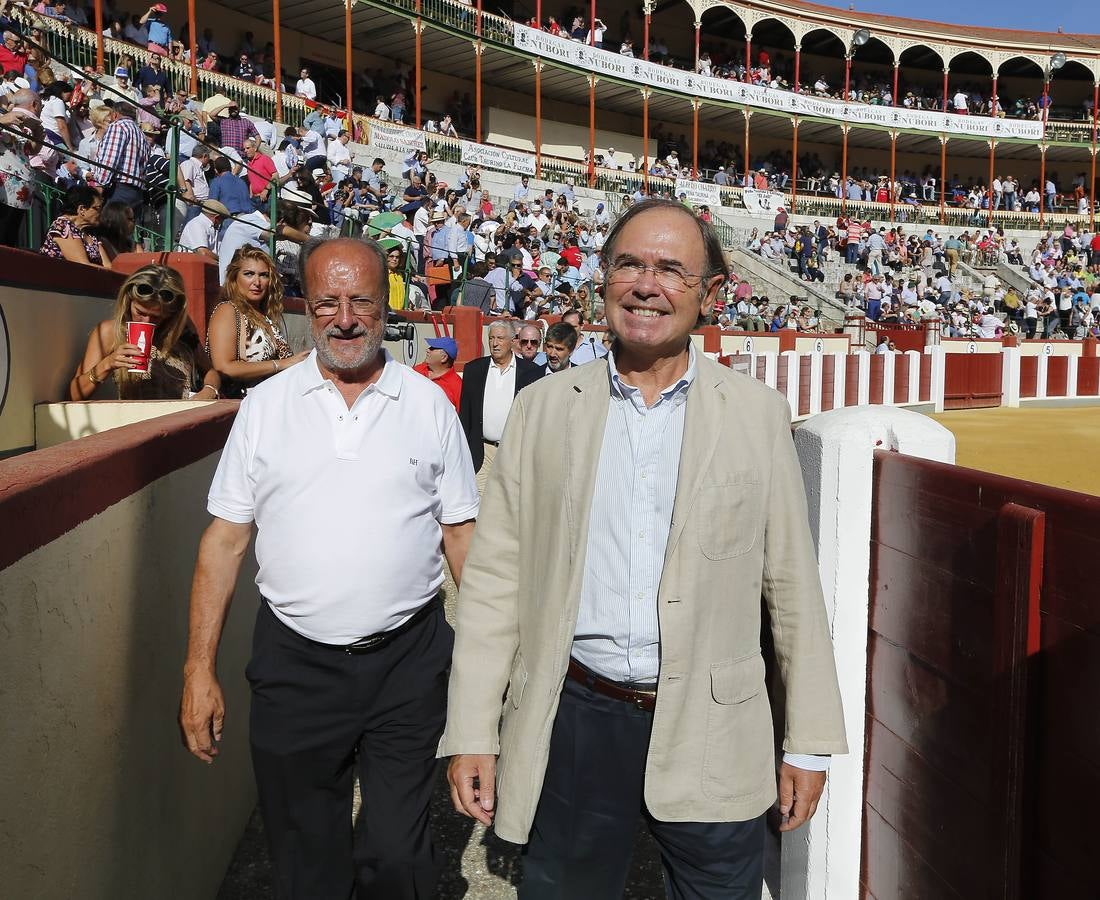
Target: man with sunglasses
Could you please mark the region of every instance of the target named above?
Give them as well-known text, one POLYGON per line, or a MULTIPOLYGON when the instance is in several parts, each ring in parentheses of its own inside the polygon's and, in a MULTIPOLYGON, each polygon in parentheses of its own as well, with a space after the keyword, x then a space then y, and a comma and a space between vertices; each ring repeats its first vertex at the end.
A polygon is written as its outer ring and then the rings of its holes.
POLYGON ((527 844, 519 900, 622 897, 640 817, 660 846, 669 899, 760 900, 763 878, 764 816, 777 794, 772 722, 760 642, 762 594, 785 693, 784 761, 779 773, 780 831, 795 829, 812 815, 823 790, 828 754, 847 752, 829 630, 786 401, 769 388, 708 359, 694 349, 690 335, 710 311, 728 273, 719 237, 711 226, 674 201, 653 199, 622 214, 604 244, 606 320, 617 338, 606 360, 565 370, 519 394, 512 409, 486 489, 459 599, 447 723, 439 754, 453 756, 448 773, 455 809, 488 825, 503 839, 527 844), (728 447, 737 447, 736 464, 715 467, 728 447))
POLYGON ((310 240, 298 256, 314 353, 250 391, 237 415, 210 490, 207 507, 214 518, 201 542, 191 601, 191 622, 180 722, 186 747, 207 764, 218 756, 226 710, 215 667, 218 640, 255 525, 259 599, 248 677, 253 689, 250 723, 252 757, 279 898, 283 899, 364 897, 410 900, 434 896, 439 863, 431 843, 428 808, 435 780, 435 749, 444 724, 446 679, 453 639, 440 599, 445 557, 456 583, 461 583, 465 554, 479 505, 471 461, 454 408, 442 391, 383 350, 388 294, 385 254, 376 242, 346 238, 310 240), (363 802, 353 850, 352 781, 357 769, 363 802))

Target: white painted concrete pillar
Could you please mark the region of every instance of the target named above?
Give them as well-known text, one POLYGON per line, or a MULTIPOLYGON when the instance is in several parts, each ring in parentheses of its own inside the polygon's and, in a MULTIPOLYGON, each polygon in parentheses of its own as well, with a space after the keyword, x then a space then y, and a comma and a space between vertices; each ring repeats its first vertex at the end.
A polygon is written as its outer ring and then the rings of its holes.
POLYGON ((1020 404, 1020 384, 1021 352, 1019 347, 1003 347, 1002 352, 1002 406, 1014 408, 1018 408, 1020 404))
POLYGON ((845 407, 846 397, 847 363, 848 353, 833 353, 834 363, 833 402, 833 409, 839 409, 845 407))
POLYGON ((1039 354, 1037 358, 1036 399, 1047 398, 1047 384, 1049 367, 1048 363, 1049 357, 1044 354, 1039 354))
POLYGON ((794 433, 808 499, 811 530, 816 543, 823 590, 831 625, 850 753, 833 758, 828 782, 816 815, 808 826, 783 837, 783 882, 781 886, 783 900, 855 900, 859 896, 869 598, 869 577, 873 450, 882 449, 945 462, 955 462, 955 440, 951 432, 927 416, 897 407, 863 406, 825 412, 802 423, 794 433))
POLYGON ((816 415, 822 411, 822 382, 823 354, 814 352, 809 358, 810 371, 809 388, 810 392, 809 409, 811 415, 816 415))
POLYGON ((938 345, 926 348, 926 352, 932 357, 931 386, 931 398, 934 405, 934 412, 939 413, 944 411, 946 353, 942 346, 938 345))
POLYGON ((883 355, 884 364, 883 369, 882 404, 887 406, 894 405, 894 396, 895 374, 898 355, 892 352, 889 352, 883 355))
POLYGON ((920 351, 907 351, 904 356, 905 364, 908 365, 908 390, 906 402, 910 404, 914 404, 919 403, 920 373, 920 364, 922 355, 920 351))
POLYGON ((800 385, 800 357, 796 351, 783 351, 781 356, 786 359, 787 368, 786 395, 791 411, 792 418, 798 416, 800 385))
POLYGON ((764 382, 770 387, 776 388, 777 382, 777 375, 778 355, 774 353, 769 353, 764 356, 765 362, 764 382))
POLYGON ((865 406, 869 404, 870 371, 871 355, 865 351, 861 351, 857 353, 858 361, 858 372, 857 405, 861 406, 865 406))
POLYGON ((1077 396, 1077 386, 1079 358, 1072 355, 1067 357, 1067 380, 1065 397, 1069 398, 1077 396))

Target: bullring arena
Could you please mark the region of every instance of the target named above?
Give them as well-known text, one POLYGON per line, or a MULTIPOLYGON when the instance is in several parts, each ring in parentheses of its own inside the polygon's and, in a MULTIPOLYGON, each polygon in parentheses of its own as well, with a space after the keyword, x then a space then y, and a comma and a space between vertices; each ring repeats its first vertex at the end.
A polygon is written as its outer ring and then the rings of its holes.
MULTIPOLYGON (((602 367, 609 333, 603 242, 624 212, 658 198, 680 202, 716 234, 728 269, 715 305, 690 334, 691 350, 779 392, 789 408, 838 674, 849 753, 833 757, 817 815, 795 832, 766 831, 764 898, 1098 897, 1089 830, 1065 812, 1065 798, 1100 794, 1100 736, 1093 722, 1100 689, 1100 609, 1091 573, 1100 541, 1100 246, 1096 195, 1100 35, 962 26, 798 2, 592 3, 567 7, 463 0, 192 0, 146 11, 93 0, 53 6, 0 2, 0 411, 0 835, 4 897, 263 898, 277 896, 247 738, 256 560, 248 551, 216 655, 229 714, 216 765, 199 767, 181 745, 177 727, 192 581, 210 486, 241 403, 229 387, 278 377, 313 347, 310 303, 296 273, 299 248, 309 237, 366 237, 379 241, 389 287, 384 346, 396 361, 435 380, 490 354, 490 329, 515 338, 506 351, 557 378, 556 360, 602 367), (115 334, 159 296, 172 305, 191 349, 182 394, 131 374, 115 334), (215 313, 241 275, 234 251, 253 247, 274 284, 249 336, 218 326, 215 313), (174 272, 126 299, 131 279, 151 265, 174 272)), ((522 850, 453 811, 442 768, 431 807, 442 900, 515 898, 522 879, 522 850)), ((659 848, 641 827, 624 897, 664 898, 659 848)), ((778 747, 783 738, 780 674, 767 660, 778 747)), ((441 593, 449 621, 460 601, 449 570, 441 593)), ((715 470, 736 469, 741 447, 721 447, 715 470)), ((689 283, 694 274, 653 269, 653 281, 689 283)))

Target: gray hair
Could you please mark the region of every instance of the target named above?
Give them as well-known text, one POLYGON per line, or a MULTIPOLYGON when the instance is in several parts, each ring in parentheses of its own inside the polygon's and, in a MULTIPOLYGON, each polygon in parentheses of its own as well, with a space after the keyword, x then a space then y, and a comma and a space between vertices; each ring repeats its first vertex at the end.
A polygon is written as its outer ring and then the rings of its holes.
POLYGON ((389 282, 386 252, 377 241, 371 238, 339 237, 332 238, 324 237, 314 237, 303 243, 298 255, 298 276, 304 294, 309 297, 309 291, 306 274, 309 259, 316 250, 323 246, 340 243, 352 248, 362 247, 375 257, 379 267, 380 281, 377 287, 378 297, 388 304, 389 282))
POLYGON ((487 333, 491 333, 494 329, 498 329, 506 331, 509 339, 514 339, 517 333, 516 322, 510 319, 500 319, 490 323, 487 333))
POLYGON ((609 267, 614 258, 615 245, 624 226, 632 219, 652 211, 664 209, 679 212, 693 223, 702 241, 705 254, 707 271, 703 275, 707 278, 720 274, 727 279, 729 275, 728 265, 721 245, 721 241, 714 226, 698 217, 680 202, 668 199, 651 199, 632 206, 618 218, 608 233, 601 254, 604 264, 609 267))

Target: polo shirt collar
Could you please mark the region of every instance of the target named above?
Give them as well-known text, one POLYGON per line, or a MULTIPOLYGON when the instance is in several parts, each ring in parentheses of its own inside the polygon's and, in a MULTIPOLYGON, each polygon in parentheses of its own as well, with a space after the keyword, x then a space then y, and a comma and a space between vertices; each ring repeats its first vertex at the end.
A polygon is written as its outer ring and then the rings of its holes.
MULTIPOLYGON (((385 361, 384 367, 378 379, 371 387, 387 398, 395 400, 399 398, 402 381, 399 365, 384 347, 379 350, 385 361)), ((317 352, 315 348, 306 359, 292 371, 300 371, 298 384, 299 394, 305 395, 319 389, 324 389, 329 381, 321 372, 317 360, 317 352)))

